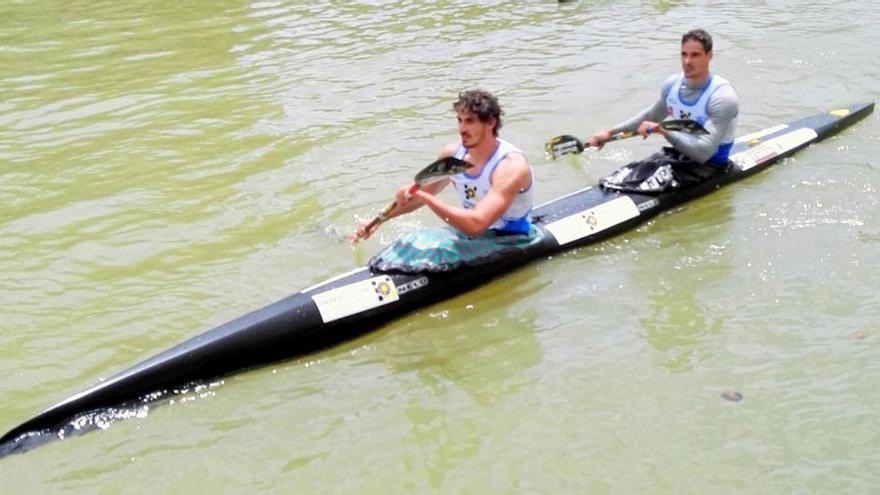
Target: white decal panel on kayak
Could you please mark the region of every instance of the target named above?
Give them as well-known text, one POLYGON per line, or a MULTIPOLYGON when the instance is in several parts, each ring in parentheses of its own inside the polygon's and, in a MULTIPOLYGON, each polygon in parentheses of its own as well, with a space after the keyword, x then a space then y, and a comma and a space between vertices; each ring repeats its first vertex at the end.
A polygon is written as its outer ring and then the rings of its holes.
POLYGON ((328 323, 345 317, 394 302, 399 300, 398 291, 390 277, 386 275, 382 275, 325 291, 311 296, 318 308, 324 323, 328 323))
POLYGON ((817 134, 815 130, 811 128, 801 128, 769 140, 743 152, 737 153, 731 156, 730 160, 739 166, 744 171, 811 141, 817 138, 817 134))
POLYGON ((736 138, 736 142, 748 142, 752 141, 757 140, 763 137, 777 132, 785 129, 789 127, 787 124, 779 124, 779 125, 768 128, 752 133, 742 136, 736 138))
POLYGON ((638 216, 640 212, 632 199, 627 196, 622 196, 615 199, 547 224, 546 228, 561 246, 597 233, 638 216))

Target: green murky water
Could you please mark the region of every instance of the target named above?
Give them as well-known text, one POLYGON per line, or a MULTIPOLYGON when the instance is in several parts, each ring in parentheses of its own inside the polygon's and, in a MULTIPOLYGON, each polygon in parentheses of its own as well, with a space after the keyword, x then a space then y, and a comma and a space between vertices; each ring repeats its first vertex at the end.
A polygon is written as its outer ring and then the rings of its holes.
MULTIPOLYGON (((567 161, 547 162, 541 155, 544 139, 563 132, 589 134, 630 115, 653 100, 664 77, 678 69, 677 40, 683 30, 702 25, 717 37, 713 68, 733 81, 741 97, 740 130, 745 133, 849 102, 878 100, 876 5, 862 2, 583 1, 574 3, 441 1, 283 2, 36 2, 0 4, 0 426, 4 431, 49 405, 173 344, 362 263, 395 235, 435 221, 426 213, 395 221, 355 251, 338 236, 383 207, 394 190, 457 135, 450 102, 460 90, 480 85, 498 94, 507 112, 503 135, 530 153, 540 203, 593 182, 622 163, 653 150, 657 143, 629 141, 567 161)), ((880 481, 876 418, 880 379, 880 255, 878 117, 874 117, 766 172, 656 219, 621 237, 533 264, 458 298, 422 309, 340 348, 244 373, 97 432, 0 460, 0 480, 9 493, 803 493, 870 493, 880 481), (720 397, 731 389, 744 395, 739 403, 720 397)))

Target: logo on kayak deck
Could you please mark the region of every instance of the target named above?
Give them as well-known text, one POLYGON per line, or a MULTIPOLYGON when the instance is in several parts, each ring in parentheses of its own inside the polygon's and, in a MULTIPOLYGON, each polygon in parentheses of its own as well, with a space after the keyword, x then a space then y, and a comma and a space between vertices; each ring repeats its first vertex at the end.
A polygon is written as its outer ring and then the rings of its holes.
POLYGON ((649 200, 642 203, 638 204, 637 208, 638 206, 639 211, 644 211, 652 208, 658 205, 659 205, 659 200, 655 199, 657 198, 653 198, 649 200))
POLYGON ((627 196, 621 196, 612 200, 602 203, 552 222, 544 226, 547 230, 556 240, 560 246, 573 242, 603 231, 638 216, 640 212, 633 200, 627 196))
POLYGON ((410 291, 418 289, 428 285, 429 281, 428 277, 421 277, 417 279, 397 287, 396 286, 398 294, 404 294, 410 291))
POLYGON ((372 284, 373 285, 377 295, 380 302, 384 300, 388 295, 392 293, 392 289, 390 284, 383 280, 379 281, 373 281, 372 284))
POLYGON ((337 287, 326 289, 311 296, 321 316, 322 320, 326 323, 393 303, 399 299, 397 290, 391 278, 387 274, 353 282, 337 287))
POLYGON ((590 211, 583 217, 588 227, 591 231, 595 230, 598 223, 598 219, 597 219, 594 211, 590 211))

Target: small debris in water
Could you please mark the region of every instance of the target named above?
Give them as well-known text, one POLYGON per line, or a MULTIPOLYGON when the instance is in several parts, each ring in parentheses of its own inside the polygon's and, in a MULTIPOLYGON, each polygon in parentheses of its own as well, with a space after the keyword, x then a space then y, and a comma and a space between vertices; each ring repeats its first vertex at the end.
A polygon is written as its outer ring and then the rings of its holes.
POLYGON ((721 397, 726 400, 734 402, 738 402, 742 400, 744 396, 740 392, 733 390, 726 390, 721 393, 721 397))
POLYGON ((850 335, 851 340, 852 339, 863 339, 867 336, 866 335, 865 331, 861 330, 859 330, 850 335))

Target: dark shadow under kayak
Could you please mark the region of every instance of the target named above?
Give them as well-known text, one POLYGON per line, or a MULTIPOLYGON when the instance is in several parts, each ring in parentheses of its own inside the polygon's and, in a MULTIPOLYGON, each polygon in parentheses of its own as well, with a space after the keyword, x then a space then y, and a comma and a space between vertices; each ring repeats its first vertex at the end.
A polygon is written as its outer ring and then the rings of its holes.
POLYGON ((22 451, 82 429, 70 420, 82 415, 156 397, 165 391, 194 382, 208 380, 247 368, 301 355, 342 342, 369 331, 416 308, 472 289, 527 262, 577 247, 597 242, 630 229, 663 211, 758 172, 787 156, 846 128, 872 112, 875 104, 869 103, 840 108, 740 137, 732 150, 729 171, 696 186, 656 195, 623 193, 594 186, 577 191, 536 207, 533 212, 536 228, 540 230, 540 241, 475 268, 429 273, 384 273, 364 267, 328 280, 208 331, 129 368, 88 389, 55 404, 7 432, 0 440, 0 456, 22 451))

